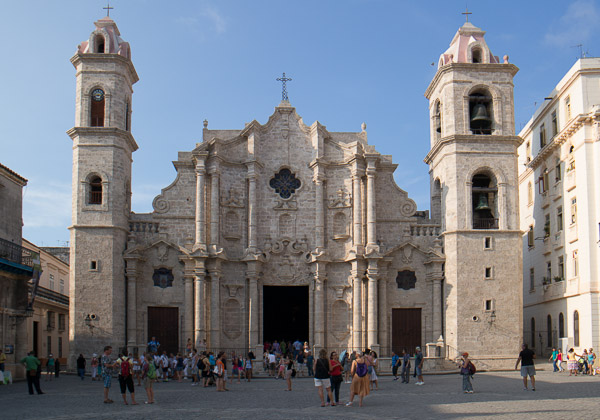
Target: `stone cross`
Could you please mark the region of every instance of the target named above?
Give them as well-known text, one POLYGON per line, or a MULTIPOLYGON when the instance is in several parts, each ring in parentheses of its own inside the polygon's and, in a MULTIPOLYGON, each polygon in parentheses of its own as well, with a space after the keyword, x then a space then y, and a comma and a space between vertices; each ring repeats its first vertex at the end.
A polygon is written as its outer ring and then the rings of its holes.
POLYGON ((278 78, 275 80, 283 82, 282 83, 282 100, 287 102, 288 100, 288 96, 287 92, 286 83, 288 81, 292 81, 292 79, 286 77, 285 72, 284 72, 281 78, 278 78))
POLYGON ((466 22, 468 22, 469 17, 472 13, 468 11, 468 6, 466 6, 466 11, 461 13, 462 14, 466 16, 466 22))
POLYGON ((111 7, 109 1, 107 3, 107 7, 102 8, 106 10, 107 10, 107 17, 109 17, 110 11, 111 10, 115 8, 113 7, 111 7))

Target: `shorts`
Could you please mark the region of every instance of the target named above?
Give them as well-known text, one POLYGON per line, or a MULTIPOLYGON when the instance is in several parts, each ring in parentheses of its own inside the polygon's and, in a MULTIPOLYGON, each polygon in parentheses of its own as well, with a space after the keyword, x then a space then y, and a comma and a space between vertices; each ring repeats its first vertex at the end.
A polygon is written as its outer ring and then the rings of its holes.
POLYGON ((103 378, 104 388, 110 388, 111 386, 111 380, 112 378, 110 374, 103 374, 102 376, 103 378))
POLYGON ((416 369, 416 374, 417 376, 421 376, 422 374, 422 368, 418 367, 414 368, 416 369))
POLYGON ((269 363, 269 367, 271 370, 275 370, 276 364, 274 363, 269 363))
POLYGON ((330 378, 322 379, 314 378, 315 387, 319 387, 324 386, 325 388, 329 388, 331 387, 331 383, 329 379, 330 378))
POLYGON ((176 369, 176 371, 183 371, 184 369, 184 367, 182 366, 177 366, 176 369))
POLYGON ((527 376, 531 377, 535 376, 536 372, 535 367, 534 365, 529 365, 527 366, 521 366, 521 376, 523 377, 527 377, 527 376))
POLYGON ((203 379, 204 378, 209 378, 210 376, 210 372, 205 370, 203 370, 201 375, 203 379))
POLYGON ((290 379, 292 376, 292 371, 291 369, 287 370, 286 368, 285 373, 285 379, 290 379))
POLYGON ((145 377, 143 383, 145 385, 143 385, 145 389, 152 389, 153 384, 154 380, 155 379, 151 379, 147 377, 145 377))
POLYGON ((118 377, 121 393, 121 394, 125 394, 128 389, 130 393, 134 393, 134 386, 132 376, 130 375, 126 377, 122 377, 120 374, 118 377))

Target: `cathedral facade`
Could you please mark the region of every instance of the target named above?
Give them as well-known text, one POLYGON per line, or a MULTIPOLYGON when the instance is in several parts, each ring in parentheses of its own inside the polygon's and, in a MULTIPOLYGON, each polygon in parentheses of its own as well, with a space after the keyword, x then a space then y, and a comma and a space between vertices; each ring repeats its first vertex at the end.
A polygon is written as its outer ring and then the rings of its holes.
POLYGON ((202 142, 177 155, 175 180, 154 198, 152 213, 134 213, 130 209, 132 156, 138 146, 130 130, 133 85, 138 79, 128 43, 123 40, 114 21, 104 17, 71 60, 77 71, 76 122, 68 133, 73 141, 73 222, 71 228, 71 352, 89 354, 107 344, 142 351, 151 336, 157 336, 167 351, 179 351, 188 339, 212 349, 261 350, 263 341, 301 339, 318 348, 372 348, 383 354, 433 343, 442 345, 441 355, 453 358, 458 350, 466 350, 483 360, 502 360, 512 356, 522 337, 522 289, 521 234, 518 229, 517 148, 521 141, 514 133, 512 79, 518 68, 491 55, 480 29, 468 23, 461 27, 439 62, 437 74, 427 90, 431 119, 431 149, 426 159, 431 175, 431 211, 418 211, 415 203, 394 181, 395 162, 368 143, 365 123, 359 132, 331 132, 318 121, 308 126, 285 98, 264 124, 254 120, 241 129, 212 130, 205 120, 202 142))

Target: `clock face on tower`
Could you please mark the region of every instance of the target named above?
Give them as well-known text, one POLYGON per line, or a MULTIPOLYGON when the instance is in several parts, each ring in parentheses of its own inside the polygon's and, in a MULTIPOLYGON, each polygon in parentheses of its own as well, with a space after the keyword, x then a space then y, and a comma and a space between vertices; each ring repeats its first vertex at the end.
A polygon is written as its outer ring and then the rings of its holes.
POLYGON ((104 98, 104 93, 102 89, 94 89, 92 93, 92 99, 95 101, 99 102, 103 100, 104 98))

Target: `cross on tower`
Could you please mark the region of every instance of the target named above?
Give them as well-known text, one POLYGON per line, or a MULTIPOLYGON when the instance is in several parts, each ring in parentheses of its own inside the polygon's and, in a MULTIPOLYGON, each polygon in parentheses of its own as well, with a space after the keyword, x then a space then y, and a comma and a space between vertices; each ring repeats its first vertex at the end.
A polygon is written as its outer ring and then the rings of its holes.
POLYGON ((288 101, 288 96, 287 92, 286 83, 288 81, 292 81, 292 78, 287 78, 284 72, 281 78, 278 78, 275 80, 283 82, 282 83, 282 101, 288 101))
POLYGON ((109 17, 110 11, 111 10, 115 8, 113 7, 111 7, 110 4, 109 0, 107 2, 107 7, 102 8, 106 10, 107 10, 107 17, 109 17))
POLYGON ((472 13, 468 11, 468 6, 466 6, 466 11, 461 13, 462 14, 466 16, 466 22, 470 21, 467 19, 469 19, 469 15, 473 14, 472 13))

